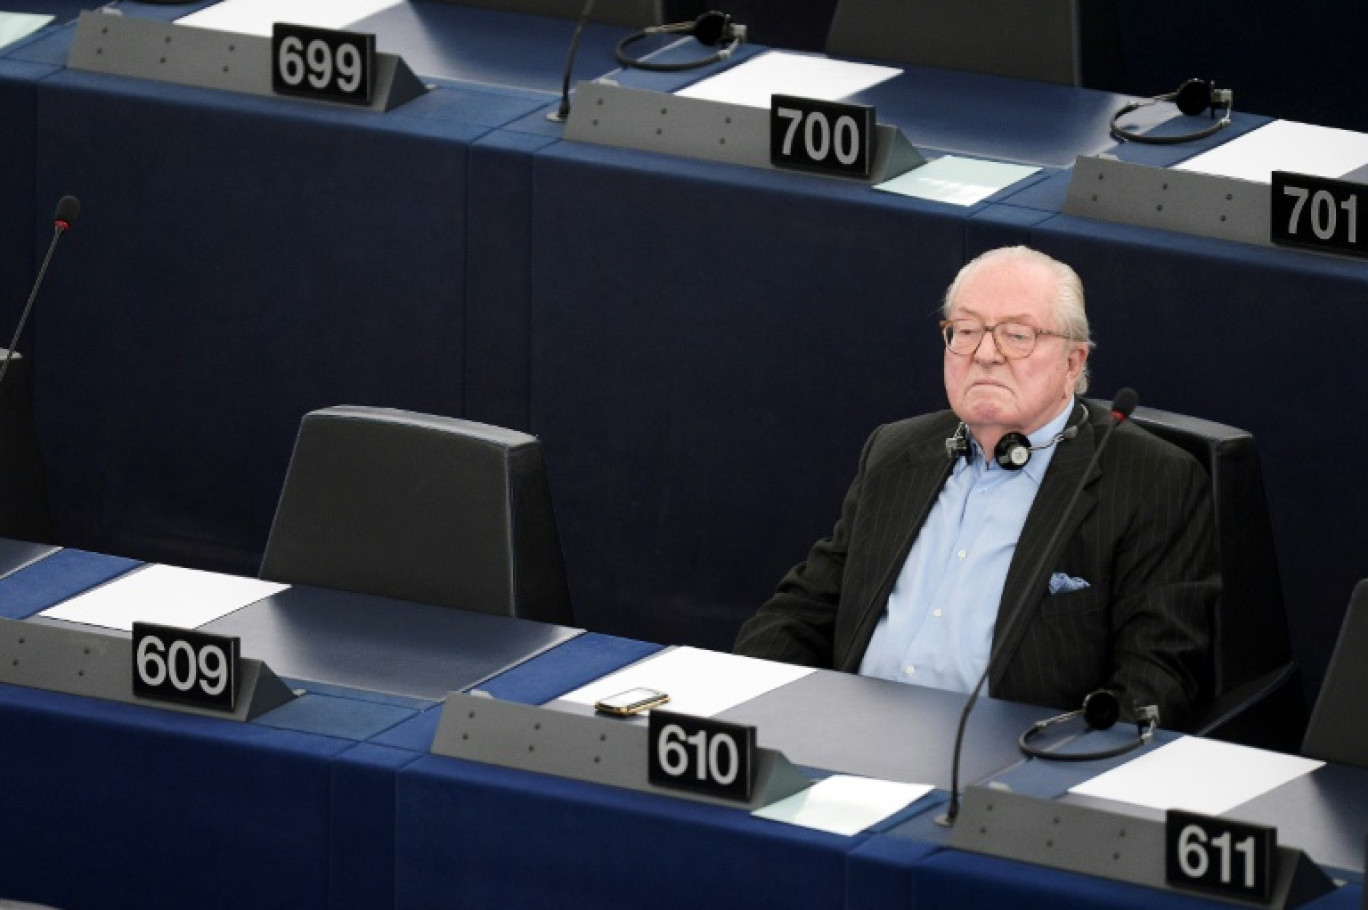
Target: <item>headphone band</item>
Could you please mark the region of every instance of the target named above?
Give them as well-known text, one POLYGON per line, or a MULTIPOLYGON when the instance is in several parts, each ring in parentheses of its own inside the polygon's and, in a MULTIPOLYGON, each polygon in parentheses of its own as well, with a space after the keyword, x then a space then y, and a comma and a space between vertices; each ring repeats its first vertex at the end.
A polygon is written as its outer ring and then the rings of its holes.
POLYGON ((1089 730, 1105 731, 1113 725, 1120 715, 1119 699, 1112 691, 1103 689, 1095 691, 1086 696, 1081 709, 1038 721, 1020 735, 1019 744, 1021 751, 1031 757, 1059 761, 1092 761, 1117 757, 1149 743, 1159 722, 1159 712, 1156 706, 1137 707, 1135 713, 1137 732, 1135 737, 1111 748, 1088 752, 1053 752, 1034 745, 1031 740, 1049 727, 1082 716, 1089 730))
POLYGON ((1174 91, 1147 99, 1126 104, 1112 116, 1109 127, 1111 135, 1120 142, 1129 141, 1141 144, 1167 145, 1188 142, 1208 137, 1230 125, 1233 107, 1233 91, 1229 89, 1218 89, 1211 83, 1197 79, 1189 79, 1174 91), (1221 118, 1206 128, 1185 134, 1156 136, 1134 132, 1121 126, 1119 121, 1125 116, 1139 109, 1163 101, 1174 101, 1184 115, 1194 116, 1207 109, 1215 119, 1217 106, 1225 107, 1221 118))
MULTIPOLYGON (((1032 446, 1028 437, 1020 432, 1013 432, 1002 435, 994 449, 993 460, 1003 469, 1013 471, 1021 469, 1028 463, 1033 452, 1051 448, 1063 440, 1076 438, 1081 426, 1088 418, 1088 411, 1079 401, 1074 406, 1082 411, 1082 415, 1077 422, 1067 427, 1043 444, 1032 446)), ((968 458, 972 451, 965 424, 961 421, 953 436, 945 440, 947 457, 951 459, 961 456, 968 458)))
POLYGON ((747 26, 732 21, 731 15, 718 11, 710 11, 701 15, 694 21, 651 26, 620 39, 615 49, 616 62, 626 67, 659 72, 676 72, 697 68, 728 59, 747 37, 747 26), (692 35, 706 46, 718 48, 714 53, 704 58, 673 63, 656 62, 633 56, 626 51, 629 46, 648 37, 673 34, 692 35))

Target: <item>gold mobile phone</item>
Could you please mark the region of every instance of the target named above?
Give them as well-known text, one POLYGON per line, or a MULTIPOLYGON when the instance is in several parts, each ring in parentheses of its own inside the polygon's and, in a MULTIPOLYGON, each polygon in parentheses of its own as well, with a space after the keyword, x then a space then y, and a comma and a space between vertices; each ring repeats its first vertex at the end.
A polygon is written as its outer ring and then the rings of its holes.
POLYGON ((596 702, 594 706, 596 710, 619 716, 630 716, 657 706, 669 701, 669 694, 650 688, 638 687, 606 697, 596 702))

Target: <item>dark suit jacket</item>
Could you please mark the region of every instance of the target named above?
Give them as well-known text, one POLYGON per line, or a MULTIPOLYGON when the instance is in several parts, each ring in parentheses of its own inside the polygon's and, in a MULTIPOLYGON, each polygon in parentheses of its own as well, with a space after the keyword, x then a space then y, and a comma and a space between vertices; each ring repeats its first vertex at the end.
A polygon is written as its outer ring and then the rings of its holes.
MULTIPOLYGON (((1176 727, 1197 695, 1199 671, 1208 651, 1210 618, 1220 585, 1207 474, 1190 455, 1126 422, 1118 427, 1070 515, 1062 514, 1111 417, 1105 408, 1089 403, 1089 416, 1074 439, 1060 442, 1022 530, 1005 582, 993 644, 988 690, 992 696, 1069 710, 1079 708, 1086 694, 1102 687, 1117 691, 1123 706, 1158 705, 1164 726, 1176 727), (1090 588, 1056 595, 1048 594, 1048 577, 1055 571, 1089 581, 1090 588), (1054 553, 1044 553, 1056 525, 1067 523, 1054 553), (1032 611, 1026 623, 1011 621, 1020 610, 1032 611)), ((833 534, 814 545, 806 561, 788 572, 775 595, 742 628, 735 649, 740 654, 856 673, 901 567, 950 470, 945 443, 959 422, 949 410, 879 427, 869 439, 833 534)))

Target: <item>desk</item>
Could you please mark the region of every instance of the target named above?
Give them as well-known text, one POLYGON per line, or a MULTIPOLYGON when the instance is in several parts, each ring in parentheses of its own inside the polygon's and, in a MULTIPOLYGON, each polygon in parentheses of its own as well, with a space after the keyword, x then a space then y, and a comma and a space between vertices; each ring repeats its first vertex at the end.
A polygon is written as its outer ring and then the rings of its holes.
MULTIPOLYGON (((918 68, 870 93, 886 117, 925 148, 1043 163, 1040 179, 967 209, 881 194, 861 184, 566 143, 544 118, 554 96, 544 86, 565 48, 547 32, 528 31, 526 84, 453 82, 384 116, 276 98, 246 98, 62 71, 63 30, 2 60, 25 71, 14 94, 33 96, 33 199, 80 190, 88 212, 63 249, 34 326, 35 397, 59 540, 76 547, 246 573, 255 571, 301 414, 342 401, 432 410, 534 431, 543 438, 579 624, 611 635, 723 648, 780 577, 833 522, 863 439, 876 424, 941 405, 936 302, 961 261, 986 246, 1027 240, 1077 265, 1088 285, 1098 334, 1097 395, 1132 384, 1145 402, 1250 428, 1260 442, 1294 625, 1293 644, 1315 685, 1368 541, 1365 493, 1343 487, 1338 462, 1305 456, 1330 425, 1345 453, 1358 451, 1362 431, 1340 419, 1346 390, 1354 388, 1367 268, 1359 261, 1169 235, 1059 215, 1057 196, 1070 155, 1107 147, 1101 124, 1124 96, 918 68)), ((1229 138, 1230 131, 1171 154, 1189 154, 1229 138)), ((612 67, 586 47, 584 71, 612 67)), ((633 72, 625 84, 676 86, 633 72)), ((449 40, 480 44, 479 30, 449 40)), ((1237 112, 1238 128, 1260 122, 1237 112)))
MULTIPOLYGON (((506 907, 773 906, 808 908, 974 905, 974 900, 1042 901, 1066 907, 1208 907, 1217 905, 942 849, 946 833, 929 821, 944 795, 928 797, 871 831, 847 838, 756 819, 741 810, 466 762, 427 753, 441 707, 431 700, 308 682, 305 696, 246 723, 0 685, 0 774, 23 785, 0 788, 0 814, 27 837, 11 838, 0 855, 0 880, 9 897, 47 902, 66 908, 290 906, 344 908, 506 907)), ((783 707, 820 720, 852 695, 891 718, 914 751, 921 736, 911 705, 928 705, 928 691, 827 672, 728 712, 731 719, 759 721, 761 741, 800 751, 797 737, 815 739, 821 731, 792 732, 783 707)), ((481 685, 490 694, 533 701, 559 694, 650 653, 655 646, 587 635, 573 637, 481 685)), ((970 724, 1002 742, 1014 739, 1022 720, 1049 712, 986 700, 970 724)), ((991 776, 1019 781, 1034 765, 1004 753, 991 776)), ((5 597, 58 552, 0 581, 0 599, 5 597)), ((866 744, 832 727, 846 754, 826 761, 843 765, 866 744)), ((1361 892, 1355 884, 1313 906, 1349 907, 1361 892)), ((352 634, 384 640, 387 615, 377 612, 371 632, 354 627, 352 634)), ((95 554, 74 554, 114 572, 124 561, 95 554)), ((450 644, 453 663, 473 657, 459 642, 450 644)), ((337 594, 339 610, 355 608, 354 596, 337 594)))

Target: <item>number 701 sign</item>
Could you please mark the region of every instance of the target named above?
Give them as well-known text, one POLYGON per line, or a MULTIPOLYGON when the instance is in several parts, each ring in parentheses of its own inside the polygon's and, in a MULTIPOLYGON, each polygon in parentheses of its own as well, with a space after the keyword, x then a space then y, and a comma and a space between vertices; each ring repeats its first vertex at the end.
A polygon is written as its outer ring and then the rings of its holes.
POLYGON ((1368 243, 1359 224, 1359 197, 1366 188, 1361 184, 1274 170, 1272 177, 1270 238, 1272 242, 1292 244, 1368 256, 1368 243))

